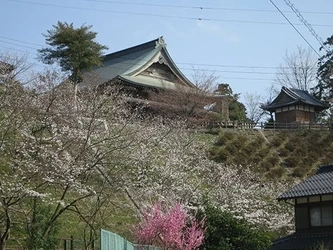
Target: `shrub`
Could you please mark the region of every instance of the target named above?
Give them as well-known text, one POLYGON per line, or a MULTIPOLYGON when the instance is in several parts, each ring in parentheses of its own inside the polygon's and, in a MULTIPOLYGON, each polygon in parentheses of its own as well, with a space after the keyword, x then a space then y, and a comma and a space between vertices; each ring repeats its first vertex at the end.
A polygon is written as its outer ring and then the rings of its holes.
POLYGON ((251 156, 253 157, 250 157, 249 161, 254 164, 258 164, 264 159, 258 155, 254 154, 254 155, 251 156))
POLYGON ((302 178, 302 177, 306 176, 307 172, 308 174, 308 169, 304 167, 296 167, 293 171, 292 175, 294 176, 292 177, 298 177, 302 178))
POLYGON ((294 156, 290 156, 284 160, 284 163, 286 167, 293 168, 297 167, 299 164, 299 157, 294 156))
POLYGON ((294 140, 289 140, 285 145, 285 149, 286 149, 291 152, 292 152, 296 149, 299 144, 299 142, 295 142, 294 140))
POLYGON ((232 143, 228 143, 228 145, 226 145, 225 149, 232 155, 237 154, 238 152, 238 148, 232 143))
POLYGON ((289 150, 285 148, 281 148, 279 151, 279 155, 282 157, 287 157, 290 153, 290 151, 289 150))
POLYGON ((223 146, 228 142, 228 138, 223 135, 220 135, 217 139, 215 143, 216 146, 223 146))
POLYGON ((265 171, 269 171, 272 167, 273 169, 274 165, 266 160, 264 161, 262 161, 259 165, 260 170, 263 171, 263 170, 265 171))
POLYGON ((274 154, 270 155, 267 159, 267 163, 268 162, 270 163, 274 166, 278 165, 279 161, 280 161, 278 155, 274 154))
POLYGON ((257 149, 259 148, 263 145, 264 141, 264 139, 260 137, 257 137, 247 145, 251 148, 257 149))
POLYGON ((257 154, 262 158, 264 158, 268 156, 270 152, 270 149, 268 147, 264 147, 260 149, 257 154))
POLYGON ((271 144, 276 147, 277 147, 281 146, 284 141, 283 138, 279 137, 280 136, 276 136, 272 139, 271 144))
POLYGON ((201 221, 204 217, 206 228, 204 241, 200 249, 211 250, 236 250, 251 249, 262 250, 267 249, 271 244, 271 242, 269 234, 255 227, 244 219, 240 219, 235 217, 230 213, 211 206, 207 206, 197 213, 197 220, 201 221))
POLYGON ((275 179, 283 177, 286 172, 286 170, 282 167, 276 167, 271 169, 270 170, 270 171, 266 173, 266 177, 270 179, 275 179))
POLYGON ((214 154, 211 158, 215 161, 219 162, 223 162, 227 161, 230 156, 229 152, 223 148, 221 148, 217 150, 216 154, 214 154))
POLYGON ((232 142, 233 145, 238 148, 238 149, 243 148, 246 143, 248 139, 246 136, 240 135, 235 138, 234 139, 232 142))

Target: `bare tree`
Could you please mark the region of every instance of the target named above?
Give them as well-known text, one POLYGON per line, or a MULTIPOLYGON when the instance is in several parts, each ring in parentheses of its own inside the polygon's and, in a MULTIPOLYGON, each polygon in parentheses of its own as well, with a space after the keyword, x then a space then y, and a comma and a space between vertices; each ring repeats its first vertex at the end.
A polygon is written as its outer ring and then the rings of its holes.
POLYGON ((286 52, 283 63, 279 67, 276 74, 275 80, 275 84, 281 87, 282 86, 304 90, 309 91, 317 84, 316 78, 317 68, 317 60, 313 52, 310 48, 306 49, 298 46, 296 52, 286 52))
POLYGON ((266 113, 262 108, 261 110, 261 106, 263 102, 263 98, 260 94, 254 93, 250 93, 246 92, 244 96, 245 102, 245 104, 244 102, 246 108, 247 118, 256 125, 265 115, 266 113))

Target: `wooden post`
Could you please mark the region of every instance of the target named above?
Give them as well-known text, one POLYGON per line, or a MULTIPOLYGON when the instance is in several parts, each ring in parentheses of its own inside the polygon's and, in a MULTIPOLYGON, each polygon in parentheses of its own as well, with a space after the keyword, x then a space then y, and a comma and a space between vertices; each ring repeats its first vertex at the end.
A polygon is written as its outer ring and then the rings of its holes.
POLYGON ((70 243, 70 250, 74 250, 74 238, 75 237, 71 236, 70 243))

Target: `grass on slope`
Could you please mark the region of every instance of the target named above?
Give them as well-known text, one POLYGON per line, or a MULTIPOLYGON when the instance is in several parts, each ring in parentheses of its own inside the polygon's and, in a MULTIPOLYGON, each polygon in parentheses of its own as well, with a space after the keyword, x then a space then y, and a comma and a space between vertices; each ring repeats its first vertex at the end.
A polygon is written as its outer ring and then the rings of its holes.
POLYGON ((218 162, 223 162, 231 164, 235 164, 240 166, 245 165, 249 166, 254 170, 263 174, 267 177, 272 179, 284 177, 304 177, 314 172, 321 165, 333 164, 333 133, 329 131, 315 130, 279 131, 264 131, 261 133, 258 131, 236 131, 220 130, 212 147, 209 152, 212 159, 218 162))

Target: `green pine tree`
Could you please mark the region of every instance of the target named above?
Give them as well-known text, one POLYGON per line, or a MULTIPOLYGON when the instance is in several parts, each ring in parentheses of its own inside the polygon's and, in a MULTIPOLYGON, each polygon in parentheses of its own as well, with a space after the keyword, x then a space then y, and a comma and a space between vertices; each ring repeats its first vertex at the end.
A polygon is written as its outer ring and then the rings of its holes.
POLYGON ((71 73, 70 78, 75 85, 82 81, 82 71, 88 70, 95 66, 97 66, 101 64, 102 51, 108 49, 107 47, 96 42, 95 40, 97 33, 90 30, 92 26, 87 26, 83 25, 78 28, 74 28, 73 23, 69 24, 65 22, 58 22, 57 25, 53 25, 53 29, 47 31, 47 34, 43 34, 46 38, 46 43, 49 47, 38 50, 40 60, 44 63, 48 64, 59 63, 62 71, 71 73))

